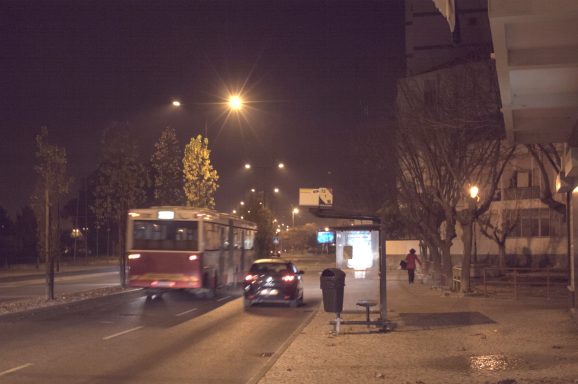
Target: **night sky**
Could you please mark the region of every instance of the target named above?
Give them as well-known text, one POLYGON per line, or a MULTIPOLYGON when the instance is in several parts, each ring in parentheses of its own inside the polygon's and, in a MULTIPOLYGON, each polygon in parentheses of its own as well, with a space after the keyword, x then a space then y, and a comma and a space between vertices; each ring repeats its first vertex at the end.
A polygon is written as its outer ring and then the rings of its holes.
POLYGON ((396 79, 404 72, 403 4, 401 0, 363 1, 314 0, 220 1, 121 0, 75 1, 0 1, 0 203, 13 217, 27 201, 34 184, 34 138, 43 124, 49 128, 49 141, 67 148, 70 172, 78 182, 96 168, 101 131, 116 121, 128 122, 139 141, 144 162, 149 159, 155 142, 164 126, 176 127, 181 145, 207 127, 213 162, 221 177, 217 200, 217 209, 230 211, 251 186, 261 187, 263 173, 270 186, 280 186, 282 193, 276 202, 278 210, 290 212, 290 204, 297 204, 299 187, 335 186, 347 180, 351 162, 351 145, 356 135, 363 135, 363 121, 383 122, 392 116, 396 79), (223 101, 229 91, 241 91, 250 104, 241 117, 225 119, 223 101), (248 161, 263 168, 251 175, 243 171, 243 164, 248 161), (277 161, 283 161, 287 167, 282 176, 271 166, 277 161), (180 111, 170 107, 170 103, 176 97, 184 103, 180 111))

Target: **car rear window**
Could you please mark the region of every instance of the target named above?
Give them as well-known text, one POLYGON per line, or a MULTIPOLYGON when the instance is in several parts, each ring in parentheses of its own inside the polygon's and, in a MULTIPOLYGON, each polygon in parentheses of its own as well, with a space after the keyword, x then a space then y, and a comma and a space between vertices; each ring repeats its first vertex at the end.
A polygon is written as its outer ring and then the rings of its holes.
POLYGON ((279 273, 287 272, 291 271, 290 264, 284 263, 257 263, 252 265, 250 272, 254 274, 279 273))

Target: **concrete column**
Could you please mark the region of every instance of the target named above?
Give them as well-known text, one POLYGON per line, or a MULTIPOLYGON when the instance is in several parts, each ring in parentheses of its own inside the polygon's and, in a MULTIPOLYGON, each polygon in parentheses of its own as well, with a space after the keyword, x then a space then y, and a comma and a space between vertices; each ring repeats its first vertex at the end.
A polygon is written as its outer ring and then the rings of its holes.
POLYGON ((569 274, 569 283, 568 287, 570 295, 570 307, 573 312, 576 313, 576 301, 577 273, 577 261, 578 257, 576 245, 578 241, 578 192, 570 192, 570 196, 567 200, 568 205, 567 210, 569 214, 568 223, 569 221, 569 242, 570 254, 568 262, 569 274))

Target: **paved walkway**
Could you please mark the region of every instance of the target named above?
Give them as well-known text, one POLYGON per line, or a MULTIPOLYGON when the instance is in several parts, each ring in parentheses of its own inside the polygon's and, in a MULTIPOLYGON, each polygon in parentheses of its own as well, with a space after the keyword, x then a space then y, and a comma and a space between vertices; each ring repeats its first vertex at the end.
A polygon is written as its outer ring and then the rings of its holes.
MULTIPOLYGON (((306 326, 262 379, 259 384, 308 383, 406 383, 419 384, 444 383, 578 383, 578 328, 573 317, 568 313, 566 300, 547 301, 543 298, 504 299, 477 297, 466 297, 441 291, 419 283, 410 286, 404 271, 388 271, 388 318, 397 326, 393 332, 378 333, 363 326, 343 325, 341 335, 332 336, 332 326, 328 324, 335 316, 320 309, 311 322, 306 326)), ((367 283, 377 277, 357 281, 348 275, 346 282, 346 305, 344 319, 364 320, 364 313, 350 313, 351 303, 367 289, 367 296, 375 295, 378 285, 367 283)))

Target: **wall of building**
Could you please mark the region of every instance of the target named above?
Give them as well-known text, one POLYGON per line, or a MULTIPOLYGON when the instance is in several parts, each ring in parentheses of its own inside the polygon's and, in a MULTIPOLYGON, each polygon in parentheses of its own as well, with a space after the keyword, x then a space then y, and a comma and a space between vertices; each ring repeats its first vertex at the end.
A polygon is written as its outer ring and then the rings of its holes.
POLYGON ((406 25, 405 29, 406 37, 406 55, 407 75, 409 76, 425 72, 448 65, 458 59, 472 55, 488 58, 491 52, 491 35, 487 11, 487 0, 456 0, 457 10, 457 31, 452 33, 445 18, 440 14, 431 0, 406 0, 406 25))

